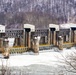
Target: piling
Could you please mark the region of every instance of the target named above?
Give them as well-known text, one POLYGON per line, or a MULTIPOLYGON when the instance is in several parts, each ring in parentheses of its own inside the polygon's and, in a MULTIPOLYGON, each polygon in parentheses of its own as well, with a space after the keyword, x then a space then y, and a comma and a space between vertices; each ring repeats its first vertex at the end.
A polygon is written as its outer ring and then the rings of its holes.
POLYGON ((60 35, 59 37, 59 49, 62 50, 63 50, 63 39, 60 35))
POLYGON ((40 39, 38 37, 34 37, 33 41, 32 42, 32 47, 35 53, 39 53, 39 43, 40 39))
POLYGON ((76 29, 74 32, 74 44, 76 44, 76 29))

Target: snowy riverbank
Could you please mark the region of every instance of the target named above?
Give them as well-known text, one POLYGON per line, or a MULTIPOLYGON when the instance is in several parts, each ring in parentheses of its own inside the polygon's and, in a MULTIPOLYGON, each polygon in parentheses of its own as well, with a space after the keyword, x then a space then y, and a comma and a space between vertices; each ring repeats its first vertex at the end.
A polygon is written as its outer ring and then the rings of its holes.
MULTIPOLYGON (((68 56, 66 55, 73 53, 75 51, 76 53, 76 49, 73 47, 69 49, 66 49, 66 48, 62 51, 57 51, 59 52, 55 51, 49 50, 40 51, 39 55, 37 55, 31 52, 22 54, 20 54, 16 55, 18 54, 10 55, 10 57, 7 62, 8 62, 8 63, 10 67, 15 66, 28 66, 34 64, 40 64, 54 66, 58 66, 56 65, 61 63, 57 62, 62 59, 63 59, 62 54, 64 56, 68 56)), ((3 59, 1 58, 2 61, 0 61, 0 66, 2 63, 3 60, 3 64, 6 65, 6 59, 3 59)))
POLYGON ((74 75, 76 74, 66 72, 66 71, 63 66, 64 64, 58 61, 64 61, 62 59, 64 58, 62 56, 66 57, 69 53, 70 56, 71 53, 76 52, 76 49, 73 47, 69 49, 66 49, 66 48, 62 51, 56 51, 52 49, 50 50, 44 50, 39 52, 39 55, 37 55, 31 52, 27 52, 22 54, 14 54, 9 56, 11 57, 7 60, 2 58, 0 58, 0 66, 1 64, 0 70, 2 67, 3 69, 2 64, 6 66, 5 67, 4 69, 8 69, 7 70, 5 75, 8 75, 8 72, 12 74, 9 75, 74 75))

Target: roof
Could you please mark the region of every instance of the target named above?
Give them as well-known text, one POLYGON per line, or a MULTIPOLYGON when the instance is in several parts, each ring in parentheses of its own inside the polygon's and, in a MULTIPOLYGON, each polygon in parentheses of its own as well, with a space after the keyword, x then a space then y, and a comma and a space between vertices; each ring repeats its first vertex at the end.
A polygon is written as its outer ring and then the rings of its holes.
POLYGON ((0 27, 3 26, 1 27, 6 27, 4 25, 0 25, 0 27))
POLYGON ((32 30, 30 31, 35 31, 35 26, 31 24, 24 24, 24 28, 30 28, 32 30))
POLYGON ((62 24, 60 25, 60 29, 70 29, 71 27, 75 27, 76 29, 76 24, 72 23, 68 23, 66 24, 62 24))
POLYGON ((55 24, 49 24, 49 28, 55 28, 57 30, 55 31, 59 31, 59 25, 55 24))
POLYGON ((4 25, 0 25, 0 33, 5 33, 5 26, 4 25))

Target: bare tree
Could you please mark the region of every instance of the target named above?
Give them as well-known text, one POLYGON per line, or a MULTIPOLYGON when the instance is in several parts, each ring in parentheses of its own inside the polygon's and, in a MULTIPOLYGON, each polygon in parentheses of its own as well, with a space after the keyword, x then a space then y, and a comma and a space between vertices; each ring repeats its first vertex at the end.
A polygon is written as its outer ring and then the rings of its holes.
POLYGON ((65 65, 63 66, 67 72, 76 73, 76 52, 73 52, 73 53, 66 55, 68 56, 63 56, 61 53, 61 55, 63 59, 58 62, 60 62, 65 65))

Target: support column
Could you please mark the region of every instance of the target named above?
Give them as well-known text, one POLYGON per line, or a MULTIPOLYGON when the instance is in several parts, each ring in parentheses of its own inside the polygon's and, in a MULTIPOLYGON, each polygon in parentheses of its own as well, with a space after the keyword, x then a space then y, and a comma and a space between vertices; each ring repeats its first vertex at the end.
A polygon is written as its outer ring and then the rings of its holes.
POLYGON ((17 38, 18 42, 18 46, 21 46, 20 39, 20 37, 17 38))
POLYGON ((68 42, 68 35, 66 35, 66 42, 68 42))
POLYGON ((48 32, 48 43, 50 46, 50 29, 48 32))
POLYGON ((13 45, 18 46, 18 38, 15 38, 15 44, 13 45))
POLYGON ((27 39, 28 48, 32 47, 31 46, 31 32, 26 33, 28 34, 27 37, 28 41, 27 39))
POLYGON ((59 32, 56 32, 56 46, 58 46, 58 36, 59 32))
POLYGON ((21 46, 24 46, 23 42, 23 38, 20 37, 20 40, 21 46))
POLYGON ((71 30, 70 28, 69 37, 69 43, 71 43, 71 36, 72 38, 71 34, 71 30))
POLYGON ((27 43, 27 37, 28 39, 27 35, 28 37, 27 33, 28 34, 25 30, 24 39, 24 46, 27 47, 28 46, 27 43))
POLYGON ((63 39, 60 35, 59 37, 59 49, 62 50, 63 50, 63 39))
POLYGON ((45 44, 47 44, 47 36, 45 36, 45 44))
POLYGON ((24 46, 30 48, 31 46, 30 47, 31 43, 31 32, 35 32, 35 26, 30 24, 24 24, 24 34, 25 32, 24 37, 24 46))
POLYGON ((1 38, 0 40, 0 49, 2 45, 1 42, 1 38))
POLYGON ((74 31, 72 29, 71 34, 71 41, 73 44, 74 37, 73 33, 74 35, 74 31))
POLYGON ((23 42, 25 48, 26 46, 26 32, 24 28, 23 38, 23 42))
POLYGON ((74 32, 74 44, 76 44, 76 29, 74 32))
POLYGON ((25 30, 24 28, 23 37, 23 45, 25 48, 25 30))
POLYGON ((0 48, 3 47, 3 40, 4 39, 0 38, 0 48))
POLYGON ((29 46, 27 44, 27 32, 25 32, 25 47, 29 46))
POLYGON ((53 44, 56 45, 56 32, 55 30, 53 34, 55 35, 52 37, 53 39, 53 44))
POLYGON ((31 43, 30 40, 31 42, 31 35, 30 28, 25 28, 24 37, 24 43, 25 47, 26 47, 30 48, 31 46, 30 47, 31 43))
POLYGON ((51 30, 50 35, 50 44, 52 44, 52 38, 53 32, 51 30))
POLYGON ((7 38, 5 39, 4 40, 4 45, 5 43, 4 50, 5 50, 3 54, 5 59, 6 57, 8 60, 9 56, 9 49, 10 51, 9 46, 9 42, 7 38))
POLYGON ((40 38, 36 37, 35 37, 32 42, 32 47, 35 53, 39 53, 39 44, 40 38))

